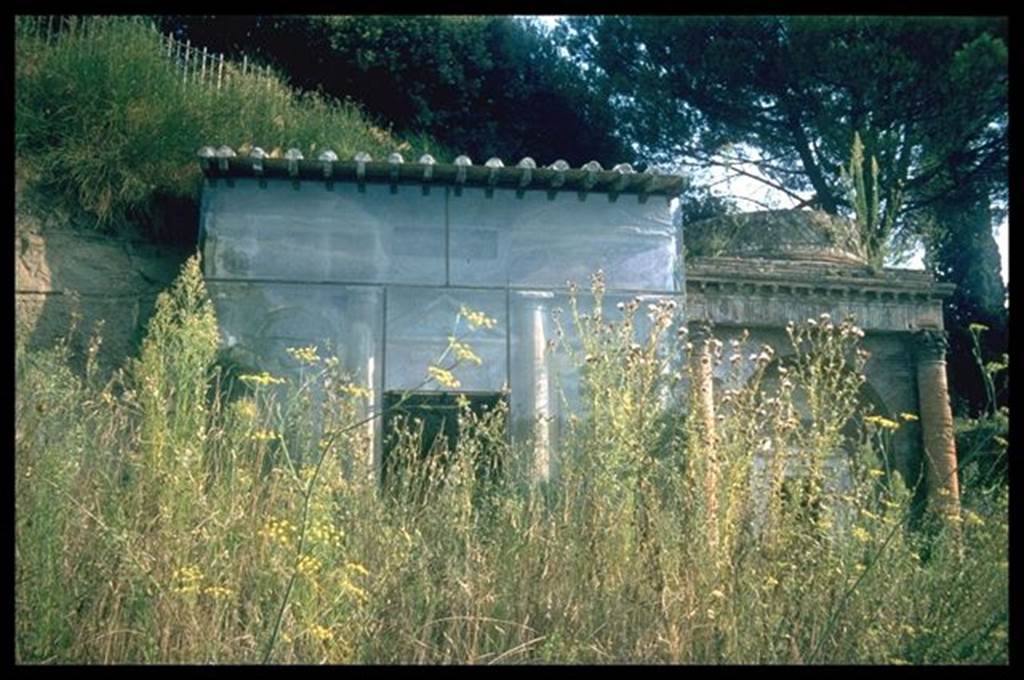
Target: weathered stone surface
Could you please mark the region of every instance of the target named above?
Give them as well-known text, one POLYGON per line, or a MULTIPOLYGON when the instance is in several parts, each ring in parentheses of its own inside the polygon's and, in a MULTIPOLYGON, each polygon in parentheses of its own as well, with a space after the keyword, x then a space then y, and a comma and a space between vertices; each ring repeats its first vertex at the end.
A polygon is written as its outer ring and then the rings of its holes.
POLYGON ((72 347, 83 348, 100 320, 104 321, 102 333, 103 341, 99 357, 101 366, 111 367, 133 354, 151 313, 157 294, 172 282, 188 252, 181 249, 157 248, 136 242, 74 231, 49 229, 41 231, 20 231, 15 233, 15 340, 31 348, 47 347, 68 334, 75 314, 81 317, 77 331, 72 337, 72 347))
POLYGON ((861 265, 866 263, 855 225, 851 222, 819 211, 803 210, 777 210, 742 213, 705 220, 686 225, 686 246, 688 255, 713 256, 729 255, 789 260, 809 260, 861 265))
POLYGON ((42 293, 75 291, 84 296, 114 296, 147 292, 164 287, 175 277, 180 266, 180 253, 126 240, 67 230, 49 230, 43 233, 21 233, 16 235, 15 281, 16 291, 20 293, 42 293))
POLYGON ((783 328, 788 321, 800 321, 827 312, 837 319, 852 314, 865 330, 904 332, 927 327, 942 327, 942 298, 952 292, 950 284, 938 284, 924 271, 888 269, 872 272, 866 269, 824 263, 730 257, 693 257, 687 261, 687 311, 690 318, 711 320, 718 325, 742 325, 750 327, 783 328))
POLYGON ((98 355, 100 367, 109 369, 121 364, 125 357, 132 355, 151 315, 158 294, 170 285, 188 253, 186 249, 158 247, 135 240, 98 235, 94 232, 68 227, 74 220, 56 205, 50 210, 30 210, 24 201, 19 204, 15 219, 14 248, 14 340, 33 348, 47 347, 70 333, 74 315, 81 319, 71 338, 73 348, 82 349, 102 320, 102 344, 98 355))
MULTIPOLYGON (((189 248, 153 245, 140 239, 100 234, 91 218, 59 201, 41 184, 30 168, 18 166, 15 180, 15 341, 32 349, 44 348, 69 335, 73 349, 82 350, 101 320, 103 340, 98 358, 101 370, 115 367, 134 354, 153 309, 157 294, 170 285, 190 252, 189 248), (80 317, 76 331, 70 332, 74 316, 80 317)), ((182 230, 195 220, 195 214, 180 209, 172 214, 158 215, 170 229, 182 230)))

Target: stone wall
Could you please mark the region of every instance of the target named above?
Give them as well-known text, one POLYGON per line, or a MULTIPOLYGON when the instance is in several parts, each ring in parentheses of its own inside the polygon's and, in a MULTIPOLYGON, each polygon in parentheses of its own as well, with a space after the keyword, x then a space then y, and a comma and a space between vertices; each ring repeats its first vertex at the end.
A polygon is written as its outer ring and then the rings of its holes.
POLYGON ((80 216, 75 216, 37 191, 26 192, 23 182, 16 183, 15 250, 15 341, 33 349, 47 348, 68 334, 73 314, 81 314, 78 331, 72 337, 72 347, 82 349, 99 321, 104 320, 99 358, 101 367, 108 370, 135 353, 152 311, 157 294, 171 283, 190 252, 184 248, 153 245, 136 238, 101 235, 80 216))
MULTIPOLYGON (((883 416, 898 420, 899 413, 919 413, 914 333, 921 329, 942 329, 942 298, 951 292, 951 285, 937 283, 925 272, 898 270, 875 270, 862 266, 834 263, 723 256, 719 257, 693 257, 687 261, 687 316, 693 326, 710 320, 718 338, 726 343, 745 329, 750 330, 749 346, 771 345, 779 358, 790 352, 785 327, 789 321, 800 323, 826 312, 837 321, 851 314, 867 334, 861 344, 871 355, 865 367, 867 383, 864 395, 883 416)), ((921 472, 921 431, 919 422, 903 423, 892 440, 896 465, 909 483, 916 482, 921 472)), ((723 381, 729 368, 720 365, 715 377, 723 381)))

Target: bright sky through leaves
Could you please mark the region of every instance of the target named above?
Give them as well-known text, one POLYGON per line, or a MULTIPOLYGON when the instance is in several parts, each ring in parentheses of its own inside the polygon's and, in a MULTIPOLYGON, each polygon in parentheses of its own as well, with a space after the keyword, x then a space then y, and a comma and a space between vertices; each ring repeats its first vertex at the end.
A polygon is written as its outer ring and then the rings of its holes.
MULTIPOLYGON (((795 204, 794 200, 768 186, 748 177, 740 176, 728 177, 729 173, 723 168, 716 168, 708 171, 705 180, 716 184, 712 191, 719 195, 727 195, 736 199, 741 210, 746 211, 764 210, 768 206, 772 208, 785 209, 795 204)), ((1008 242, 1009 225, 1007 216, 995 229, 995 237, 1000 252, 1001 264, 1001 273, 1004 283, 1008 283, 1009 273, 1008 242)), ((536 21, 549 30, 557 25, 564 15, 544 15, 525 17, 536 21)), ((917 251, 904 266, 908 268, 923 269, 922 253, 917 251)), ((743 170, 757 174, 756 167, 750 165, 743 170)))

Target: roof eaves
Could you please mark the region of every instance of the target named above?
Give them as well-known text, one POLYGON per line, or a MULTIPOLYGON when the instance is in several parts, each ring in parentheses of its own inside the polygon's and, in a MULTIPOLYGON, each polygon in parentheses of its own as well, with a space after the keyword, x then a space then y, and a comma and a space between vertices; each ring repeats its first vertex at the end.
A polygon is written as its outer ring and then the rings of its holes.
POLYGON ((451 164, 437 163, 430 155, 424 155, 415 163, 407 163, 399 153, 392 153, 387 160, 374 161, 368 153, 360 152, 348 161, 341 161, 333 151, 323 151, 316 160, 305 159, 297 149, 290 149, 280 158, 271 158, 262 148, 256 147, 243 157, 226 145, 216 149, 206 146, 198 154, 204 175, 210 178, 225 177, 280 177, 305 180, 435 184, 447 184, 495 188, 565 190, 619 194, 657 195, 676 196, 686 187, 686 178, 679 176, 647 171, 637 174, 629 164, 624 163, 607 170, 594 160, 575 170, 562 160, 540 168, 529 156, 513 166, 506 166, 499 158, 491 158, 483 165, 474 165, 467 156, 460 156, 451 164))

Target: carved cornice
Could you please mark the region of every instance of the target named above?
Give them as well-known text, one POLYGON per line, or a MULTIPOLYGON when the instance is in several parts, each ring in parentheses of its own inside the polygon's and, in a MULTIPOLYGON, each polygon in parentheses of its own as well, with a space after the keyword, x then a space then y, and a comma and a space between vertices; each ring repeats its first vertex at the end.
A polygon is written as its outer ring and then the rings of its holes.
POLYGON ((927 272, 888 269, 876 273, 861 267, 839 267, 815 263, 804 263, 738 258, 695 258, 686 262, 687 293, 712 295, 755 294, 775 296, 807 297, 822 300, 856 299, 868 302, 921 302, 939 301, 951 295, 955 288, 953 284, 936 282, 927 272))

